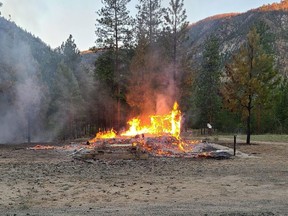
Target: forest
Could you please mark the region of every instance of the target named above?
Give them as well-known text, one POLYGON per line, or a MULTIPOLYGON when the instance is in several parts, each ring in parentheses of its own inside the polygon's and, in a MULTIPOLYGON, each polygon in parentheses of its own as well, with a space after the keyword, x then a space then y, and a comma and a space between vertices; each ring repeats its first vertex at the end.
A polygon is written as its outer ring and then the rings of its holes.
MULTIPOLYGON (((136 17, 132 17, 126 6, 130 0, 101 0, 102 6, 95 19, 95 45, 91 46, 89 54, 80 52, 71 34, 57 49, 52 49, 39 39, 18 27, 15 23, 0 16, 0 143, 48 141, 74 139, 82 137, 92 137, 98 132, 113 129, 120 131, 127 127, 127 121, 132 117, 139 116, 144 123, 150 115, 167 113, 177 100, 184 120, 182 130, 205 128, 208 122, 219 132, 228 133, 247 133, 246 143, 250 143, 250 133, 288 133, 288 87, 287 78, 277 63, 278 53, 275 52, 275 41, 277 37, 266 22, 259 20, 246 28, 244 40, 233 53, 219 52, 222 41, 215 33, 205 36, 202 52, 197 53, 190 47, 194 37, 189 33, 193 26, 189 25, 183 0, 171 0, 167 8, 161 7, 161 0, 138 0, 136 17), (93 57, 92 62, 86 61, 89 55, 93 57)), ((285 0, 280 4, 286 4, 285 0)))

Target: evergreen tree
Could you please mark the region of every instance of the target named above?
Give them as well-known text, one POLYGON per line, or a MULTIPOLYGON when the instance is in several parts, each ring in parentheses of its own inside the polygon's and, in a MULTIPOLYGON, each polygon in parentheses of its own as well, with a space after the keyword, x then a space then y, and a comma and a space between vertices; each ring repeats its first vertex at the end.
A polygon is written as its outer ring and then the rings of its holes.
POLYGON ((183 44, 185 40, 187 37, 187 31, 188 23, 186 20, 187 18, 186 11, 184 8, 184 0, 170 0, 169 5, 169 6, 166 10, 165 15, 164 17, 166 22, 165 23, 166 28, 165 29, 165 34, 168 35, 168 44, 170 44, 170 48, 168 53, 171 53, 171 57, 173 64, 173 76, 174 80, 176 80, 177 74, 177 65, 179 65, 180 54, 179 50, 183 44))
POLYGON ((195 80, 196 82, 194 69, 190 66, 194 64, 193 63, 189 54, 186 54, 186 56, 181 56, 180 64, 179 70, 182 71, 179 77, 178 78, 180 84, 178 87, 179 94, 178 97, 179 104, 181 108, 182 113, 186 115, 184 117, 183 120, 183 129, 186 130, 190 124, 190 128, 194 122, 191 121, 195 120, 194 116, 196 107, 195 106, 195 80))
POLYGON ((161 0, 139 0, 139 4, 135 7, 138 11, 137 16, 137 34, 138 40, 141 39, 146 38, 149 43, 149 46, 152 48, 155 44, 156 43, 161 31, 161 29, 163 22, 163 13, 164 11, 162 7, 161 9, 161 0))
POLYGON ((135 116, 139 115, 142 113, 155 111, 155 107, 154 98, 155 98, 152 91, 157 89, 152 88, 152 82, 155 78, 155 74, 160 71, 156 71, 154 62, 152 60, 153 56, 151 50, 149 53, 149 41, 143 38, 137 42, 138 44, 135 50, 135 53, 132 59, 130 67, 131 72, 128 84, 128 88, 127 101, 132 109, 132 115, 135 116), (146 108, 149 107, 149 109, 146 108))
POLYGON ((64 63, 70 67, 70 69, 74 70, 75 72, 76 68, 80 62, 80 52, 77 47, 77 45, 76 45, 72 35, 70 34, 68 38, 65 42, 63 42, 61 46, 55 50, 59 53, 63 55, 64 63))
POLYGON ((281 133, 287 133, 288 131, 288 108, 287 110, 288 104, 288 81, 286 77, 279 88, 279 95, 275 104, 276 111, 275 115, 278 125, 279 130, 277 130, 281 133))
POLYGON ((275 42, 275 35, 271 32, 269 26, 263 21, 259 21, 261 22, 256 23, 255 28, 256 26, 256 30, 259 35, 260 39, 260 43, 262 47, 264 52, 270 55, 274 55, 275 54, 274 52, 273 45, 275 42))
POLYGON ((50 127, 56 130, 60 130, 62 133, 58 134, 63 137, 61 138, 75 137, 76 131, 75 133, 76 121, 82 110, 82 106, 83 102, 80 92, 80 88, 79 87, 78 82, 72 70, 66 65, 64 61, 59 63, 54 80, 53 85, 53 92, 51 98, 50 108, 48 112, 49 117, 50 121, 50 127), (61 122, 61 124, 58 123, 61 122))
POLYGON ((114 70, 114 66, 113 51, 109 50, 107 51, 106 51, 98 58, 97 59, 95 63, 95 76, 96 80, 99 80, 104 89, 109 89, 109 94, 113 97, 116 95, 114 94, 117 89, 117 84, 115 78, 114 70))
POLYGON ((224 81, 221 91, 224 105, 230 110, 234 112, 240 112, 246 120, 246 130, 247 136, 246 143, 250 145, 252 109, 263 108, 268 104, 269 93, 274 89, 278 82, 277 73, 274 69, 273 64, 274 61, 272 56, 267 54, 264 52, 260 42, 260 37, 254 26, 249 32, 247 36, 247 42, 243 45, 241 47, 238 53, 234 55, 231 63, 226 65, 223 79, 224 81))
POLYGON ((127 98, 127 102, 132 108, 132 113, 135 115, 145 114, 147 115, 157 113, 157 107, 158 95, 168 94, 167 88, 169 84, 169 77, 165 73, 168 63, 166 58, 162 56, 159 40, 163 24, 163 14, 164 10, 161 6, 161 1, 159 0, 154 1, 150 0, 140 0, 138 5, 136 7, 138 11, 137 15, 136 30, 136 38, 137 43, 135 49, 135 54, 132 59, 130 68, 131 74, 129 78, 129 84, 127 98))
POLYGON ((217 115, 220 109, 220 102, 221 100, 219 94, 219 90, 221 71, 220 72, 221 58, 219 52, 219 44, 218 40, 215 36, 211 35, 206 39, 205 44, 203 55, 202 65, 202 69, 198 75, 197 80, 197 104, 200 111, 200 118, 205 124, 209 122, 210 123, 215 123, 217 115))
POLYGON ((115 81, 117 84, 117 89, 115 93, 117 97, 117 124, 116 129, 120 129, 121 119, 121 105, 122 99, 121 95, 123 91, 121 88, 122 76, 120 67, 121 59, 120 52, 120 48, 128 46, 129 39, 127 39, 131 37, 131 22, 132 20, 126 7, 130 0, 102 0, 102 4, 104 5, 97 13, 99 17, 96 21, 97 21, 96 27, 96 35, 97 39, 96 41, 97 45, 101 48, 111 49, 113 52, 114 62, 113 60, 114 68, 115 81))
POLYGON ((117 52, 121 45, 125 47, 129 45, 127 39, 131 34, 131 25, 132 19, 129 15, 129 12, 126 7, 130 0, 101 0, 103 7, 97 11, 98 19, 96 19, 96 42, 97 48, 112 49, 117 52))

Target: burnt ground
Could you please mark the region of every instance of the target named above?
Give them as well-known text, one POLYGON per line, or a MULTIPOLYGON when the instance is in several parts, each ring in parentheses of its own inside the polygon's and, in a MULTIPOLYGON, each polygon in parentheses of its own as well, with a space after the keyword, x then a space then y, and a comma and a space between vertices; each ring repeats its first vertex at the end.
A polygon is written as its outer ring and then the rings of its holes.
MULTIPOLYGON (((57 150, 27 150, 27 144, 17 145, 0 145, 0 215, 47 215, 51 216, 74 215, 217 215, 239 215, 244 216, 257 215, 261 216, 280 215, 288 215, 288 143, 258 143, 251 145, 238 144, 239 150, 252 156, 250 157, 235 157, 226 160, 177 158, 150 158, 146 160, 134 160, 94 161, 86 162, 81 160, 73 159, 69 152, 57 150)), ((223 145, 231 146, 230 141, 226 141, 223 145)))

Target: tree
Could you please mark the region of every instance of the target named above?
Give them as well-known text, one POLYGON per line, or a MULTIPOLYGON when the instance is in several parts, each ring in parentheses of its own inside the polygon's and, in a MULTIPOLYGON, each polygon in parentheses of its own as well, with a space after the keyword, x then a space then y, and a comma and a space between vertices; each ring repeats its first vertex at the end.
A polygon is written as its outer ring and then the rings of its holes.
POLYGON ((168 94, 167 88, 169 81, 168 75, 163 72, 167 69, 166 65, 168 65, 167 59, 161 55, 159 39, 160 38, 163 25, 163 8, 161 8, 161 0, 140 0, 138 5, 136 7, 138 11, 136 22, 136 41, 135 52, 130 65, 130 70, 129 83, 127 95, 127 101, 131 108, 133 115, 139 115, 143 114, 148 115, 157 113, 157 103, 159 95, 168 94))
POLYGON ((131 25, 132 19, 129 15, 129 12, 126 7, 130 0, 101 0, 102 4, 104 5, 101 9, 97 11, 98 19, 96 19, 96 38, 97 36, 96 42, 97 48, 111 49, 117 52, 121 45, 122 46, 128 46, 129 41, 127 39, 131 34, 131 25))
POLYGON ((130 71, 131 71, 128 84, 128 92, 126 96, 128 103, 132 109, 133 116, 139 115, 142 113, 147 113, 155 111, 154 96, 155 90, 152 86, 152 81, 155 80, 155 74, 159 72, 156 68, 160 68, 156 66, 157 62, 152 61, 153 57, 158 60, 157 56, 153 56, 153 52, 149 51, 149 41, 143 38, 137 42, 138 44, 135 49, 135 53, 132 59, 130 67, 130 71))
POLYGON ((181 110, 184 115, 185 112, 185 115, 182 120, 183 120, 183 125, 182 125, 184 130, 187 130, 188 126, 192 126, 192 121, 195 119, 193 115, 195 114, 194 109, 195 111, 195 96, 194 98, 195 90, 195 80, 196 82, 194 69, 190 66, 194 64, 193 63, 189 54, 186 54, 186 56, 182 56, 180 64, 180 68, 181 72, 180 77, 178 77, 180 83, 179 88, 179 99, 178 99, 181 110))
POLYGON ((61 94, 61 97, 64 97, 66 99, 59 99, 63 102, 67 101, 65 105, 58 106, 59 113, 65 112, 69 118, 66 122, 67 125, 70 130, 64 131, 66 135, 64 136, 77 136, 75 128, 79 128, 85 118, 86 110, 84 104, 84 98, 85 94, 87 94, 84 81, 86 77, 83 76, 87 75, 84 70, 79 67, 81 59, 80 52, 74 40, 72 35, 70 34, 66 41, 62 43, 60 47, 56 48, 56 52, 57 52, 61 60, 58 64, 55 76, 57 80, 62 80, 63 83, 67 83, 67 79, 73 85, 71 86, 67 84, 60 88, 60 84, 54 80, 53 87, 57 89, 58 93, 56 94, 61 94), (68 110, 65 108, 68 107, 68 110))
POLYGON ((131 22, 132 20, 129 15, 129 12, 126 7, 130 0, 101 0, 104 5, 97 13, 99 17, 96 21, 97 21, 96 28, 96 34, 97 38, 96 43, 100 48, 111 49, 113 52, 114 62, 115 80, 117 84, 117 90, 115 94, 117 95, 117 129, 120 128, 121 114, 121 82, 120 59, 120 48, 128 46, 129 39, 127 38, 131 37, 131 22))
POLYGON ((216 118, 218 111, 219 113, 221 99, 219 95, 220 79, 221 73, 220 68, 221 62, 221 58, 219 52, 219 44, 218 40, 215 36, 211 35, 206 39, 204 47, 202 65, 202 69, 199 74, 197 78, 197 105, 200 110, 200 114, 199 116, 202 121, 211 123, 215 123, 216 118))
POLYGON ((80 52, 77 47, 77 45, 76 45, 72 35, 70 34, 67 40, 61 44, 62 45, 55 50, 62 55, 64 60, 64 63, 70 67, 70 69, 75 70, 80 61, 80 52))
POLYGON ((185 0, 170 0, 169 5, 169 6, 171 6, 166 9, 164 19, 165 17, 165 26, 166 24, 165 32, 168 36, 169 40, 171 57, 173 64, 173 77, 176 82, 177 72, 177 64, 180 63, 176 61, 180 59, 179 50, 181 45, 182 47, 184 42, 186 38, 187 28, 189 22, 186 21, 187 18, 186 11, 184 8, 184 4, 183 1, 185 0))
POLYGON ((260 43, 262 47, 264 52, 270 55, 271 55, 275 54, 273 48, 274 48, 273 46, 275 42, 275 34, 271 32, 271 31, 268 25, 263 21, 258 21, 255 26, 258 34, 259 34, 260 39, 260 43))
POLYGON ((279 95, 277 99, 277 103, 275 103, 275 108, 276 110, 275 115, 277 122, 279 126, 278 127, 279 129, 277 130, 281 133, 287 133, 288 131, 288 108, 287 110, 288 104, 288 80, 286 77, 281 84, 279 88, 279 95))
POLYGON ((260 37, 255 27, 252 27, 247 36, 247 40, 245 44, 241 46, 239 52, 233 56, 232 62, 225 65, 225 72, 223 78, 224 81, 221 90, 224 105, 230 110, 234 112, 240 112, 245 120, 246 118, 246 135, 247 133, 246 143, 250 145, 252 110, 259 108, 263 109, 268 104, 269 93, 278 85, 277 73, 273 66, 274 60, 272 56, 265 53, 260 42, 260 37))
POLYGON ((161 31, 161 25, 163 22, 163 13, 164 11, 162 7, 161 9, 161 0, 139 0, 139 4, 135 7, 138 11, 137 16, 137 34, 138 40, 145 38, 147 39, 150 47, 152 47, 156 43, 161 31))
POLYGON ((75 137, 74 128, 75 130, 77 115, 81 114, 83 101, 81 96, 79 87, 78 82, 72 70, 71 70, 63 61, 59 63, 54 79, 53 86, 53 91, 51 95, 51 99, 49 109, 47 114, 48 114, 50 122, 49 121, 50 127, 63 132, 60 135, 65 138, 70 137, 75 137), (61 124, 59 124, 59 119, 61 119, 61 124))

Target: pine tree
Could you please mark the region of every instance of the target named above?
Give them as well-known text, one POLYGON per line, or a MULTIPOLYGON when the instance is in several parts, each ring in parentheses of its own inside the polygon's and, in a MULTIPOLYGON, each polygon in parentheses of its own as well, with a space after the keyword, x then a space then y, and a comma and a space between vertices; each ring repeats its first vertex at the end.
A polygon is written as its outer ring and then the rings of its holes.
POLYGON ((138 40, 141 39, 146 38, 149 42, 149 47, 153 47, 157 40, 160 34, 163 21, 163 13, 164 11, 162 7, 161 9, 161 0, 139 0, 139 4, 135 7, 138 11, 137 16, 137 34, 138 40))
POLYGON ((146 113, 152 111, 152 115, 155 106, 154 101, 155 97, 153 94, 155 89, 152 86, 152 82, 155 78, 155 76, 159 71, 156 70, 157 66, 154 65, 158 63, 152 61, 153 57, 153 52, 149 48, 149 41, 143 38, 137 42, 138 44, 135 50, 135 53, 133 57, 131 62, 130 69, 131 73, 129 78, 127 100, 128 104, 130 105, 133 116, 136 116, 146 112, 146 113), (149 106, 149 109, 145 108, 149 106))
POLYGON ((59 52, 58 53, 62 54, 65 64, 69 66, 70 68, 71 69, 75 71, 76 68, 80 61, 80 52, 77 47, 77 45, 76 45, 72 35, 70 34, 67 40, 61 44, 62 45, 55 50, 59 52))
POLYGON ((117 89, 115 93, 117 96, 117 124, 116 129, 120 129, 121 119, 121 98, 122 93, 121 82, 122 77, 120 69, 120 48, 128 46, 129 41, 127 38, 131 37, 131 22, 132 20, 129 15, 129 12, 126 7, 130 0, 102 0, 102 4, 104 5, 97 13, 99 17, 96 21, 97 21, 96 28, 96 36, 97 38, 96 43, 99 48, 111 49, 113 51, 114 63, 113 61, 114 66, 115 80, 117 84, 117 89))
POLYGON ((161 94, 167 94, 167 83, 169 83, 169 79, 164 72, 164 68, 168 63, 166 59, 161 55, 159 39, 160 38, 163 25, 163 15, 164 10, 161 6, 161 1, 159 0, 154 1, 150 0, 140 0, 138 5, 136 7, 138 11, 137 15, 136 30, 136 40, 137 42, 135 50, 135 54, 133 57, 130 68, 131 74, 129 78, 129 87, 127 97, 127 102, 132 108, 132 112, 139 115, 144 113, 146 114, 155 114, 157 111, 157 96, 161 94))
POLYGON ((245 120, 246 118, 246 132, 247 136, 246 143, 250 145, 252 111, 260 107, 263 108, 268 104, 269 93, 276 87, 278 82, 277 73, 273 66, 274 61, 272 56, 267 54, 264 52, 260 42, 260 37, 255 27, 253 27, 249 32, 247 36, 247 42, 243 45, 241 47, 238 53, 233 56, 232 62, 225 65, 225 72, 223 78, 223 86, 221 90, 224 105, 230 110, 234 112, 240 112, 245 120))
POLYGON ((53 90, 51 94, 51 99, 48 112, 47 114, 48 116, 50 128, 56 131, 61 131, 60 136, 65 139, 68 138, 75 137, 75 133, 76 121, 78 117, 82 110, 83 99, 82 99, 78 82, 73 72, 68 65, 67 66, 63 60, 59 63, 53 82, 53 90), (59 119, 61 119, 61 124, 59 124, 59 119))
POLYGON ((168 44, 170 44, 170 49, 171 57, 173 64, 173 77, 176 82, 177 72, 177 65, 179 64, 180 58, 180 50, 183 45, 184 42, 187 37, 187 31, 188 23, 186 20, 187 18, 186 11, 184 8, 184 0, 170 0, 169 5, 170 6, 166 9, 164 19, 165 17, 165 34, 168 35, 168 44))
POLYGON ((217 114, 218 114, 220 107, 220 102, 221 100, 219 95, 220 73, 221 58, 219 52, 219 44, 218 40, 215 36, 211 35, 206 40, 203 54, 202 69, 199 74, 197 80, 197 104, 200 111, 200 119, 206 123, 215 123, 217 114))
POLYGON ((124 46, 128 45, 126 39, 131 33, 131 24, 132 20, 126 7, 130 0, 102 0, 103 7, 97 11, 98 19, 96 19, 96 38, 97 36, 96 42, 97 48, 105 48, 112 49, 116 51, 121 47, 119 46, 124 46))
POLYGON ((275 103, 275 107, 276 111, 275 114, 279 129, 278 129, 280 133, 287 133, 288 131, 288 108, 287 110, 288 104, 288 80, 286 77, 281 84, 279 90, 279 94, 277 102, 275 103))

